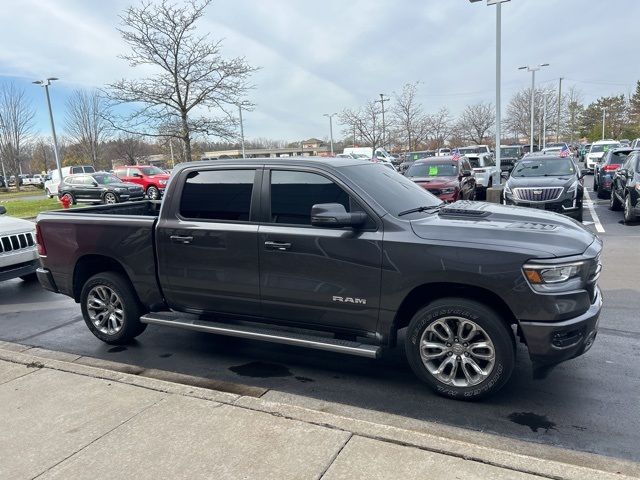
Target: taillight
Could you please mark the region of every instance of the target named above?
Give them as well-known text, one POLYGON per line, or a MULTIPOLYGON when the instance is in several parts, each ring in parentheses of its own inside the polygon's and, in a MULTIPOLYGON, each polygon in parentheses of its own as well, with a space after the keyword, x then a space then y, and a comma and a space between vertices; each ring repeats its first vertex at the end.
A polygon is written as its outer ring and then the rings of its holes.
POLYGON ((42 235, 40 226, 36 223, 36 242, 38 254, 41 256, 46 256, 46 253, 47 254, 42 235))
POLYGON ((608 164, 603 167, 603 171, 607 171, 608 172, 617 170, 621 166, 618 164, 608 164))

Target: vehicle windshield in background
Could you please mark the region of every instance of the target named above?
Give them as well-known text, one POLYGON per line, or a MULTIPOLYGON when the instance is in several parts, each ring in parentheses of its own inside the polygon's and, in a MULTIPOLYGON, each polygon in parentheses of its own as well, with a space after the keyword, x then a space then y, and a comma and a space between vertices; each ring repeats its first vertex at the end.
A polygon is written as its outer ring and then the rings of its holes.
POLYGON ((502 158, 503 157, 519 157, 520 155, 520 149, 516 147, 505 147, 507 148, 502 148, 500 149, 502 158))
POLYGON ((468 160, 472 168, 479 168, 482 166, 479 158, 475 157, 477 158, 468 158, 468 160))
POLYGON ((457 166, 450 163, 434 164, 436 163, 421 163, 411 165, 406 174, 407 177, 432 177, 443 176, 452 177, 458 175, 457 166))
POLYGON ((474 154, 487 153, 487 150, 484 148, 473 148, 470 147, 466 148, 459 148, 458 150, 461 155, 465 155, 469 154, 474 155, 474 154))
POLYGON ((560 149, 565 147, 565 144, 563 143, 551 143, 547 144, 546 148, 560 148, 560 149))
POLYGON ((361 188, 370 193, 377 203, 393 216, 398 216, 399 213, 418 207, 428 207, 441 205, 442 201, 412 181, 381 164, 356 165, 342 168, 340 169, 348 172, 348 176, 361 188))
POLYGON ((151 167, 140 167, 140 169, 144 175, 149 175, 147 176, 153 175, 164 174, 164 171, 159 168, 154 166, 149 166, 151 167))
POLYGON ((619 144, 602 144, 598 145, 592 145, 590 152, 591 153, 596 153, 605 152, 610 149, 613 148, 619 147, 619 144))
POLYGON ((106 174, 94 174, 93 177, 99 185, 106 185, 116 183, 122 183, 122 180, 115 176, 116 175, 106 174))
POLYGON ((570 159, 562 158, 563 159, 525 160, 518 163, 511 174, 512 177, 529 177, 552 176, 566 176, 575 174, 575 165, 570 159))

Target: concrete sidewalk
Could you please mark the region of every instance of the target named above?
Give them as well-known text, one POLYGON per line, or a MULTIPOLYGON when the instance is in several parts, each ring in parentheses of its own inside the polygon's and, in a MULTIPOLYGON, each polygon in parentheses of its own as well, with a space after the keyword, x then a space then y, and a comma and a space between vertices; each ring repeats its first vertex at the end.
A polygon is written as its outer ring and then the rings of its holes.
POLYGON ((266 401, 254 396, 216 391, 63 360, 68 354, 53 352, 24 352, 29 348, 7 343, 0 346, 0 479, 45 478, 76 479, 128 478, 293 479, 531 479, 540 478, 571 479, 610 479, 638 478, 640 468, 635 464, 602 457, 602 469, 596 467, 597 459, 588 467, 532 457, 422 432, 406 430, 266 401))

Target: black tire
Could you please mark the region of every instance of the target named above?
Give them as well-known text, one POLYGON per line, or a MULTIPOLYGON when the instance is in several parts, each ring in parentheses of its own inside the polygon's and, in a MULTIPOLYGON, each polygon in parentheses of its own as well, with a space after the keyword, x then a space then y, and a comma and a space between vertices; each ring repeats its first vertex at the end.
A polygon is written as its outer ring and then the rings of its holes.
POLYGON ((621 210, 622 206, 621 202, 620 201, 615 193, 615 190, 612 185, 612 187, 610 199, 609 209, 613 211, 617 211, 621 210))
POLYGON ((37 281, 38 278, 37 277, 36 273, 33 273, 25 275, 18 277, 25 282, 29 283, 37 281))
MULTIPOLYGON (((419 310, 413 317, 407 329, 405 341, 405 351, 409 364, 416 375, 438 394, 445 397, 462 400, 478 400, 494 393, 504 386, 511 376, 515 363, 515 341, 511 330, 492 309, 478 302, 461 298, 444 298, 435 301, 419 310), (487 336, 493 345, 494 363, 485 379, 469 386, 447 384, 434 376, 422 360, 420 344, 425 331, 439 322, 453 317, 473 322, 483 330, 482 334, 487 336)), ((451 351, 442 355, 442 359, 457 357, 451 361, 461 366, 469 356, 465 350, 464 354, 457 355, 451 351)), ((461 343, 453 343, 453 349, 461 347, 461 343)))
POLYGON ((576 217, 576 220, 581 223, 583 222, 583 217, 584 217, 583 213, 583 209, 581 209, 578 213, 576 217))
POLYGON ((607 192, 601 188, 600 187, 597 191, 597 198, 602 199, 606 198, 607 196, 607 192))
POLYGON ((139 335, 146 329, 147 325, 140 322, 140 317, 143 313, 143 309, 133 291, 132 285, 123 275, 113 272, 101 272, 91 277, 85 284, 82 289, 80 301, 83 318, 90 331, 99 339, 108 344, 123 344, 129 342, 139 335), (120 300, 123 320, 120 327, 116 332, 115 328, 109 333, 108 323, 101 327, 95 324, 91 317, 91 311, 95 312, 89 304, 89 297, 97 286, 115 293, 120 300))
POLYGON ((631 204, 631 201, 630 194, 627 194, 624 204, 624 219, 625 223, 633 223, 637 221, 637 217, 633 212, 631 204))
POLYGON ((148 198, 152 200, 158 200, 160 197, 160 193, 157 187, 156 187, 152 185, 147 188, 147 189, 146 193, 148 198))
POLYGON ((119 199, 117 195, 116 194, 111 192, 108 192, 104 194, 103 199, 103 204, 112 204, 119 203, 119 199))

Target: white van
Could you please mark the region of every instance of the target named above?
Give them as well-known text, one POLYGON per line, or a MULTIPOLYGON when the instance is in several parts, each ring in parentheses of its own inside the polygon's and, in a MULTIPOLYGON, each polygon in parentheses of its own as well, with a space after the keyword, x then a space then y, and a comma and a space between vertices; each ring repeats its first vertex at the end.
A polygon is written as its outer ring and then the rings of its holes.
POLYGON ((602 141, 597 141, 592 144, 589 151, 585 157, 585 167, 592 170, 595 170, 595 165, 600 162, 604 155, 609 149, 618 148, 620 147, 620 143, 614 140, 600 140, 602 141))
MULTIPOLYGON (((50 198, 52 198, 58 194, 58 187, 60 182, 58 170, 56 169, 51 171, 51 180, 45 181, 44 186, 45 194, 50 198)), ((63 179, 69 175, 83 173, 95 173, 95 168, 90 165, 84 165, 82 166, 70 166, 61 168, 63 179)))
MULTIPOLYGON (((369 147, 350 147, 344 149, 343 154, 361 154, 366 155, 370 159, 374 157, 374 153, 373 148, 369 147)), ((390 154, 383 148, 380 147, 375 149, 375 156, 381 161, 391 163, 395 161, 395 157, 390 154)))

